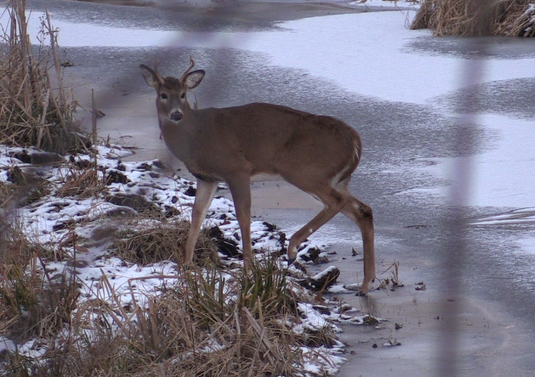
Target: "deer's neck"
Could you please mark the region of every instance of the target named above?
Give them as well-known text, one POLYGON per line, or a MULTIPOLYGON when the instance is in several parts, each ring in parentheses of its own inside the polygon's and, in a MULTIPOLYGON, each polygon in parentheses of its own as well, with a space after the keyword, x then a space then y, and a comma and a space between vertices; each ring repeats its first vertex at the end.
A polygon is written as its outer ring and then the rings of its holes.
POLYGON ((184 162, 187 162, 191 156, 191 150, 190 150, 195 143, 192 143, 192 139, 197 131, 195 125, 195 111, 190 109, 184 109, 183 118, 178 122, 173 122, 167 119, 160 124, 161 132, 166 145, 173 155, 184 162))

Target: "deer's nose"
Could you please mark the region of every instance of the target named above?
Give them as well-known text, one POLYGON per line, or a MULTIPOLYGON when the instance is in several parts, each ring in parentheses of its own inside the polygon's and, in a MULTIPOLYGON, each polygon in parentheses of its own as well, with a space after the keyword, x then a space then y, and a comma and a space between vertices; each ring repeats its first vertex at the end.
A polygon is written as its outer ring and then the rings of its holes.
POLYGON ((174 111, 170 116, 170 119, 173 121, 177 122, 181 120, 183 117, 183 116, 182 112, 178 111, 174 111))

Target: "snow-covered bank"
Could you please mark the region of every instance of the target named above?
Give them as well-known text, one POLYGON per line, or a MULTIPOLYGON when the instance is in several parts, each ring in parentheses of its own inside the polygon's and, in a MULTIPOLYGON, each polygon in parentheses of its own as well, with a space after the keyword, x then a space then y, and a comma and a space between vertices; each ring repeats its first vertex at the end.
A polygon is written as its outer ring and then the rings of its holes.
MULTIPOLYGON (((131 314, 121 308, 146 307, 152 298, 160 295, 177 282, 177 264, 171 261, 163 261, 147 264, 129 262, 114 254, 113 242, 125 234, 150 228, 171 227, 190 217, 193 200, 193 183, 178 177, 157 161, 125 162, 120 160, 132 152, 120 147, 99 147, 96 155, 67 156, 65 162, 51 166, 33 166, 26 161, 36 151, 0 146, 0 184, 8 187, 22 177, 39 180, 45 189, 31 199, 25 199, 22 207, 12 212, 2 208, 1 216, 5 216, 33 242, 54 255, 53 260, 39 256, 45 265, 36 267, 40 275, 52 276, 51 282, 66 276, 75 276, 80 295, 73 315, 84 316, 83 308, 89 303, 102 300, 117 310, 116 317, 112 315, 109 320, 119 325, 118 318, 127 323, 131 314), (94 174, 98 179, 84 180, 94 174)), ((301 321, 294 327, 295 334, 304 336, 309 332, 327 331, 334 333, 340 331, 336 323, 366 324, 365 319, 368 315, 348 306, 342 307, 339 300, 329 306, 315 307, 312 299, 300 301, 301 321)), ((328 347, 299 345, 305 361, 301 376, 334 375, 344 360, 342 343, 334 340, 328 347)), ((218 195, 209 208, 205 227, 217 227, 231 244, 239 244, 239 228, 231 201, 218 195)), ((272 252, 276 253, 287 246, 286 235, 274 226, 260 221, 252 221, 251 234, 257 258, 263 259, 272 252)), ((45 345, 36 345, 40 339, 31 339, 17 345, 18 352, 37 363, 50 349, 45 345)), ((238 258, 223 254, 218 257, 225 267, 221 273, 225 275, 223 282, 233 279, 232 270, 240 267, 242 263, 238 258)), ((307 241, 299 254, 304 256, 310 248, 317 247, 316 243, 307 241)), ((12 348, 9 341, 0 337, 0 350, 12 348)), ((290 268, 300 282, 307 275, 294 268, 290 268)), ((320 280, 335 268, 331 266, 322 276, 312 277, 312 283, 320 280)), ((305 291, 297 283, 295 297, 300 297, 305 291)), ((215 351, 225 346, 217 343, 218 347, 209 351, 215 351)), ((349 292, 338 286, 337 291, 349 292)))

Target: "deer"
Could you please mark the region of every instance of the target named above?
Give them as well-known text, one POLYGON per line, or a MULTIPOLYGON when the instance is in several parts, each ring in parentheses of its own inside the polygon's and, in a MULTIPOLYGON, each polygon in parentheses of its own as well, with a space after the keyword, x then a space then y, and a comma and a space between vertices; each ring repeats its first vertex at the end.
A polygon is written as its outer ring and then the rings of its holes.
POLYGON ((364 260, 364 278, 360 290, 360 294, 368 294, 370 283, 375 280, 374 226, 372 208, 349 193, 348 184, 352 174, 360 162, 362 151, 361 139, 358 133, 346 123, 333 117, 316 115, 280 105, 265 103, 252 103, 235 107, 198 109, 190 106, 186 94, 201 84, 206 72, 200 69, 193 70, 195 63, 190 56, 190 64, 180 78, 170 76, 163 78, 157 70, 142 64, 140 68, 145 82, 157 91, 156 105, 160 134, 170 152, 183 163, 196 180, 197 188, 191 216, 191 225, 183 254, 183 263, 187 266, 192 264, 195 245, 208 210, 220 182, 225 182, 230 190, 241 234, 242 248, 245 270, 252 268, 253 259, 250 230, 251 224, 251 178, 258 175, 279 177, 320 201, 324 207, 317 215, 291 237, 287 248, 288 266, 295 261, 300 244, 337 214, 341 212, 357 225, 362 235, 364 260))

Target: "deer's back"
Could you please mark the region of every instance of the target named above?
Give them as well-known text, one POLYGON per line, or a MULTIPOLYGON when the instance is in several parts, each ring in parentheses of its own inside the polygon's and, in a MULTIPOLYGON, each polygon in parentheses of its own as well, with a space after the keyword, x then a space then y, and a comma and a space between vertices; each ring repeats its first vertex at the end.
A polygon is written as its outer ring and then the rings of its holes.
POLYGON ((191 156, 190 163, 184 161, 193 174, 197 170, 204 172, 213 171, 218 178, 225 180, 226 175, 240 170, 252 175, 261 173, 274 174, 281 174, 295 170, 308 169, 315 172, 323 171, 327 174, 337 174, 350 160, 354 162, 354 170, 360 156, 360 138, 356 131, 342 121, 332 117, 312 114, 277 105, 261 103, 253 103, 247 105, 220 109, 210 108, 195 111, 195 125, 189 147, 191 156))

